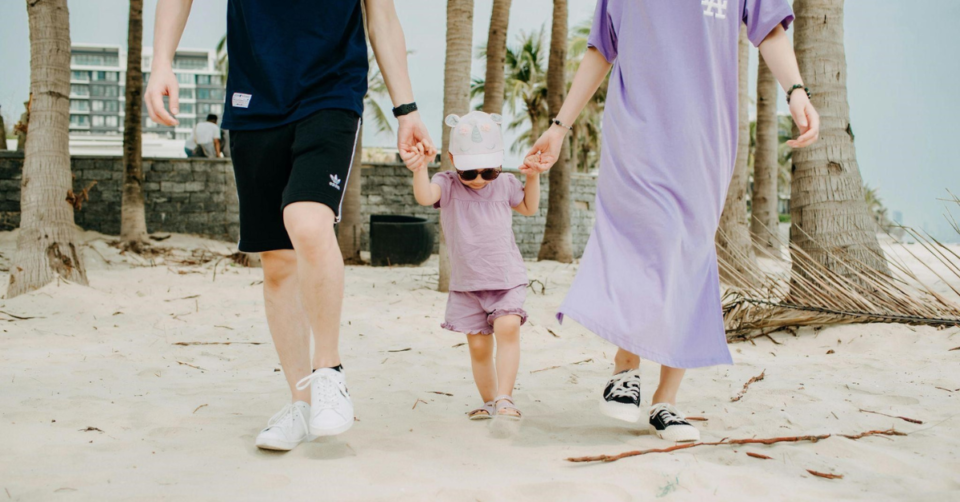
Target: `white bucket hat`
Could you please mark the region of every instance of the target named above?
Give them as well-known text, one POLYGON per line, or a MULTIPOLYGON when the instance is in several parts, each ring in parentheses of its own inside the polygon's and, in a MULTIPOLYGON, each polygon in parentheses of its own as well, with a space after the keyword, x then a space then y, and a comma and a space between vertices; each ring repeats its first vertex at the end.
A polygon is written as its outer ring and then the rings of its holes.
POLYGON ((449 151, 453 156, 456 169, 463 171, 468 170, 502 167, 504 159, 504 150, 501 130, 502 116, 498 114, 489 114, 478 111, 474 111, 462 117, 452 114, 446 117, 445 124, 452 128, 449 144, 449 151))

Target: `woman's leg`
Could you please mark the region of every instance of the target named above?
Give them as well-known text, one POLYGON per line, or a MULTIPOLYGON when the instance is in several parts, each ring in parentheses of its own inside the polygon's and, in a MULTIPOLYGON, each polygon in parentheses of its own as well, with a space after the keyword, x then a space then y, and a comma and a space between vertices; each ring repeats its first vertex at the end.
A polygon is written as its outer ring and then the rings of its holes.
POLYGON ((640 357, 632 353, 620 348, 615 356, 615 364, 614 375, 626 371, 638 369, 640 364, 640 357))
POLYGON ((685 370, 680 368, 674 368, 662 365, 660 375, 660 381, 652 400, 652 404, 667 403, 675 406, 678 391, 683 378, 685 374, 685 370))
POLYGON ((471 362, 474 379, 478 390, 484 403, 491 401, 495 398, 497 390, 497 375, 494 366, 493 354, 494 350, 494 340, 492 336, 479 334, 469 334, 467 339, 471 357, 471 362))

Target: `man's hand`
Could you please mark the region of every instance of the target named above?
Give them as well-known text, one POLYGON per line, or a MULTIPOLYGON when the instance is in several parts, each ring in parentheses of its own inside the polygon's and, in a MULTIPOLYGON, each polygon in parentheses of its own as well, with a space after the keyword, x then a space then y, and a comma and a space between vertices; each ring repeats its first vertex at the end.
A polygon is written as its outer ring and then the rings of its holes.
POLYGON ((526 174, 525 169, 541 173, 547 171, 558 161, 567 130, 559 126, 554 125, 544 132, 527 154, 524 161, 524 166, 519 170, 526 174))
POLYGON ((436 156, 437 150, 432 141, 425 125, 420 118, 419 112, 415 112, 399 117, 398 140, 398 150, 407 167, 414 170, 411 163, 408 159, 416 160, 413 166, 422 162, 426 164, 436 156), (417 160, 417 155, 425 157, 417 160))
POLYGON ((178 125, 179 121, 173 116, 179 113, 179 85, 176 77, 171 68, 154 69, 151 73, 148 85, 144 97, 149 116, 155 123, 170 126, 178 125), (163 102, 164 95, 169 97, 170 113, 165 108, 163 102))
POLYGON ((804 91, 800 90, 794 92, 790 101, 790 110, 794 120, 800 131, 800 136, 796 139, 787 141, 788 145, 793 148, 801 148, 809 146, 815 143, 819 138, 820 122, 820 118, 818 113, 804 91))

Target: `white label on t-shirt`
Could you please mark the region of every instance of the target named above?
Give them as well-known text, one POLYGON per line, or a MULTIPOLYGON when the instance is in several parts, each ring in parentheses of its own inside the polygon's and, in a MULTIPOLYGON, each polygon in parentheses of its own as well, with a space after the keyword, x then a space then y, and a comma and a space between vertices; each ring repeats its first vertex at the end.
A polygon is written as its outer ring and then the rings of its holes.
POLYGON ((248 108, 253 95, 249 94, 235 92, 232 97, 232 106, 240 108, 248 108))

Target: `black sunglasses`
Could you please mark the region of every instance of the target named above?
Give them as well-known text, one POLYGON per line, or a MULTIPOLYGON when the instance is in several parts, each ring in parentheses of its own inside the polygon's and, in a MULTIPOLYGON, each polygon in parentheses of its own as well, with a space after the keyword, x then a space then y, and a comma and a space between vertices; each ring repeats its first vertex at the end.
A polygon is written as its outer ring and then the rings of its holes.
POLYGON ((502 170, 501 168, 494 169, 467 170, 463 171, 457 170, 459 177, 465 181, 473 181, 479 176, 483 179, 489 181, 497 179, 502 170))

